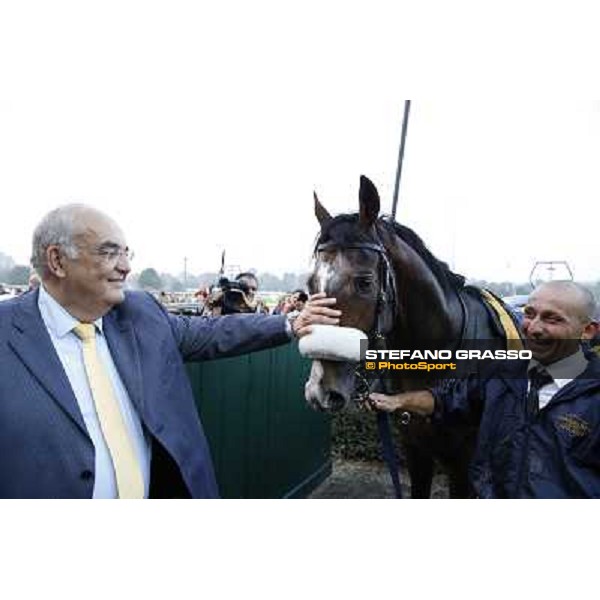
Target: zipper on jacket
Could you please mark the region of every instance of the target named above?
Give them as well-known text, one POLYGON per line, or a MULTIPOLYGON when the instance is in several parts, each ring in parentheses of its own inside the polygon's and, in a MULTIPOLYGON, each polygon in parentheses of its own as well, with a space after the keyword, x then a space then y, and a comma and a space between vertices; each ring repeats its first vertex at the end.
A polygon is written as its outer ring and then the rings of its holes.
POLYGON ((530 443, 531 432, 534 422, 538 418, 539 410, 539 406, 536 410, 532 410, 529 404, 529 390, 527 393, 524 409, 525 415, 525 437, 523 441, 523 454, 520 463, 516 483, 515 493, 517 497, 521 497, 520 493, 523 485, 523 481, 525 474, 525 470, 528 463, 530 443))

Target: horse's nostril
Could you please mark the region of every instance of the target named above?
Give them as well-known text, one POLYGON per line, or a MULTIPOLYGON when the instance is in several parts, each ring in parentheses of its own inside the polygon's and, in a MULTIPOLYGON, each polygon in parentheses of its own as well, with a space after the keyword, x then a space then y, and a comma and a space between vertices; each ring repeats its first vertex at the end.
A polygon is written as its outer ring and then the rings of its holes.
POLYGON ((336 412, 334 411, 339 411, 343 409, 345 405, 345 399, 343 395, 338 392, 334 391, 330 391, 327 396, 328 405, 330 410, 336 412))

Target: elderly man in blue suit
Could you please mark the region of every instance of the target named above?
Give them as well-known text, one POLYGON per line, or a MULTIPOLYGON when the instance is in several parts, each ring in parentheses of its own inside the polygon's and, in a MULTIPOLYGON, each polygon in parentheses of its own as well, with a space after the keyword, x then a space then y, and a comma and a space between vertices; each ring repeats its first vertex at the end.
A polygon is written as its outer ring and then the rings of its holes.
POLYGON ((234 315, 214 319, 171 316, 150 294, 124 291, 132 257, 123 233, 112 219, 86 205, 70 205, 58 208, 45 216, 34 232, 32 262, 43 280, 39 290, 0 304, 0 498, 69 498, 218 497, 218 492, 209 451, 183 363, 242 354, 282 344, 308 333, 312 323, 338 324, 340 313, 332 307, 335 300, 317 294, 293 322, 282 316, 234 315))

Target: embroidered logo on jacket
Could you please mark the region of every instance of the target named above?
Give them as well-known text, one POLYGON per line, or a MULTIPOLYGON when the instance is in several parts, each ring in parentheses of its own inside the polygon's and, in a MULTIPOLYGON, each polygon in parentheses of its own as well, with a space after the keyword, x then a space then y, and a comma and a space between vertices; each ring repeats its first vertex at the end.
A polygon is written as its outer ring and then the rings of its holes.
POLYGON ((559 429, 563 430, 573 437, 582 437, 590 433, 591 429, 590 424, 579 416, 574 414, 568 414, 560 416, 556 419, 556 423, 559 429))

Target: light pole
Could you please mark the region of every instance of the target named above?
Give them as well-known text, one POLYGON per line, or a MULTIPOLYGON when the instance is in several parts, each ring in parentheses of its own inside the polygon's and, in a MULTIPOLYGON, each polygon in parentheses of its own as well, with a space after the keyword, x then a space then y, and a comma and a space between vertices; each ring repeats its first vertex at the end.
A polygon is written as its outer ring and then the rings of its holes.
POLYGON ((402 170, 406 138, 411 101, 406 99, 405 104, 404 113, 398 161, 396 174, 394 196, 392 210, 392 216, 395 220, 396 214, 400 182, 402 170))

